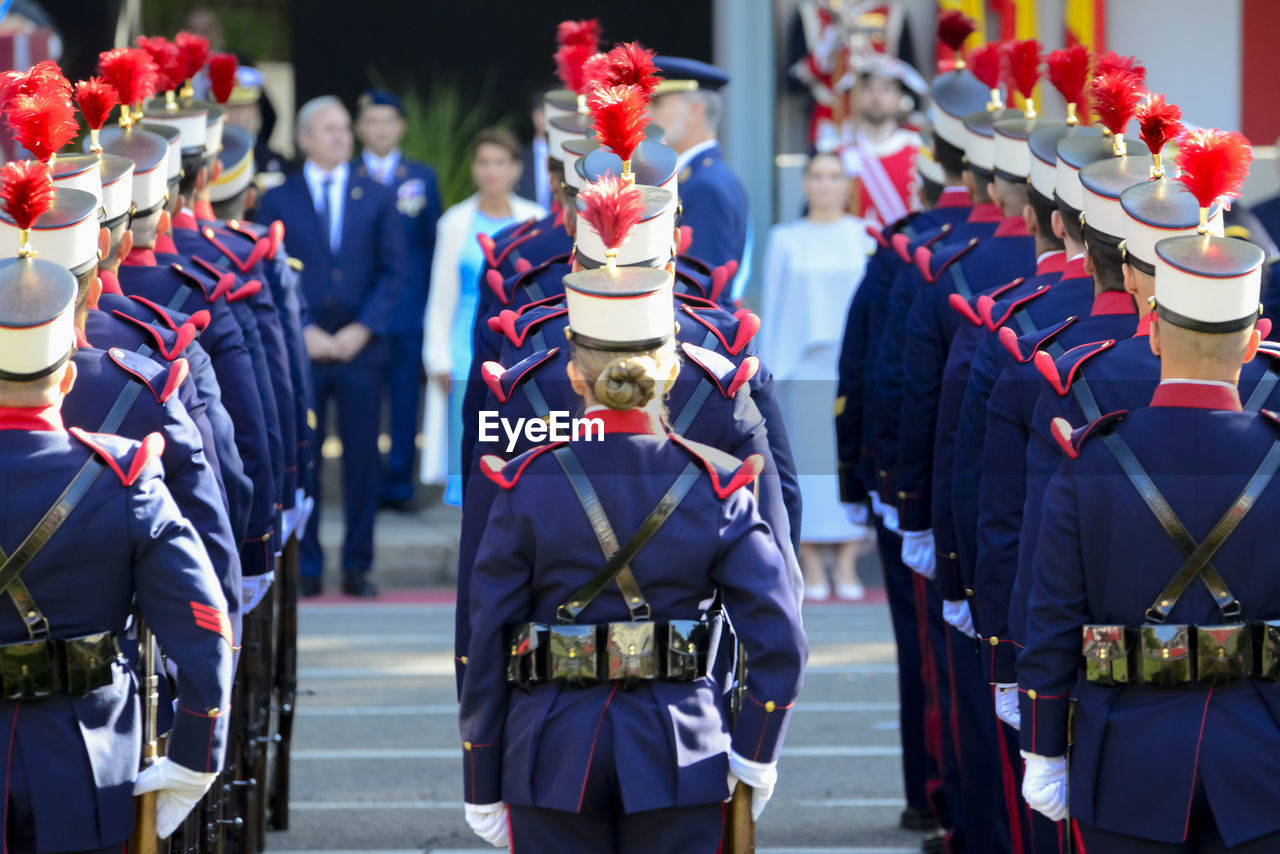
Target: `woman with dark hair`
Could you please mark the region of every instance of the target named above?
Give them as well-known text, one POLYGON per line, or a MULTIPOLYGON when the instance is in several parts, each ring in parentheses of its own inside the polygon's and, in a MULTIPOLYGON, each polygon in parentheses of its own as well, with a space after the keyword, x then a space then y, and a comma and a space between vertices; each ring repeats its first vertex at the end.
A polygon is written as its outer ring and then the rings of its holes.
POLYGON ((422 458, 421 479, 426 483, 446 482, 445 502, 461 504, 461 473, 462 399, 471 359, 471 334, 484 258, 477 235, 491 235, 514 222, 545 216, 544 208, 515 194, 513 190, 521 174, 521 147, 517 138, 506 128, 485 128, 477 136, 470 170, 478 192, 447 210, 439 219, 425 319, 424 364, 429 378, 424 429, 426 445, 422 458))

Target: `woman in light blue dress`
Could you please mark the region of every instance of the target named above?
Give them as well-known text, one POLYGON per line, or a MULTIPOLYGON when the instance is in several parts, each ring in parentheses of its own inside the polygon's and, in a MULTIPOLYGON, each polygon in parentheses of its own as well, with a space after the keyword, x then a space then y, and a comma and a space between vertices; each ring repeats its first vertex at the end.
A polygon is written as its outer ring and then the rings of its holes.
POLYGON ((471 336, 485 257, 476 236, 491 235, 512 223, 545 215, 545 211, 535 203, 516 196, 512 191, 521 173, 521 148, 515 136, 503 128, 488 128, 478 134, 471 170, 478 192, 447 210, 439 221, 425 321, 424 362, 429 379, 424 434, 427 447, 423 455, 422 480, 428 483, 446 483, 444 501, 458 506, 461 502, 461 471, 462 401, 471 360, 471 336))

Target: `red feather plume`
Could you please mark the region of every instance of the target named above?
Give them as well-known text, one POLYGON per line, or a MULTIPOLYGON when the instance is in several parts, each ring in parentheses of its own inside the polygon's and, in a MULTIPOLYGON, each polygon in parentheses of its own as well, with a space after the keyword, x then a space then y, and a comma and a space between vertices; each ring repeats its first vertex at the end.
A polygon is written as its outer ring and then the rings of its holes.
POLYGON ((1148 99, 1136 110, 1136 117, 1139 125, 1141 138, 1153 155, 1158 155, 1167 143, 1178 137, 1184 130, 1181 120, 1182 112, 1180 108, 1167 102, 1164 94, 1149 94, 1148 99))
POLYGON ((558 49, 554 56, 558 76, 566 88, 579 94, 587 94, 586 78, 584 72, 584 65, 596 51, 589 45, 565 45, 558 49))
POLYGON ((1035 39, 1006 42, 1002 49, 1007 81, 1010 87, 1025 98, 1030 99, 1041 76, 1042 51, 1039 41, 1035 39))
POLYGON ((1085 46, 1078 44, 1068 48, 1052 51, 1047 58, 1047 75, 1050 82, 1067 103, 1083 104, 1086 96, 1086 88, 1090 79, 1090 54, 1085 46))
POLYGON ((602 31, 598 19, 569 20, 562 21, 557 28, 557 44, 561 47, 570 45, 585 46, 590 48, 590 54, 598 51, 602 31))
POLYGON ((1176 163, 1181 173, 1179 179, 1197 200, 1200 207, 1208 208, 1221 198, 1237 197, 1247 176, 1252 159, 1252 148, 1247 139, 1239 133, 1213 129, 1201 129, 1188 132, 1179 139, 1176 163))
POLYGON ((643 140, 648 122, 647 111, 647 100, 642 89, 631 86, 615 86, 594 91, 589 97, 588 104, 594 116, 593 126, 598 140, 624 161, 630 161, 635 150, 643 140))
POLYGON ((1131 72, 1119 71, 1111 71, 1094 78, 1091 87, 1091 96, 1094 110, 1099 122, 1113 134, 1122 134, 1133 117, 1141 99, 1141 80, 1131 72))
POLYGON ((611 86, 608 56, 604 53, 594 53, 583 64, 583 87, 589 92, 599 88, 611 86))
POLYGON ((647 98, 651 98, 656 87, 664 79, 656 74, 657 69, 654 63, 655 51, 646 49, 637 42, 627 42, 616 46, 607 54, 608 66, 608 85, 636 86, 641 88, 647 98))
POLYGON ((11 102, 6 111, 6 117, 13 131, 13 138, 42 162, 46 162, 77 135, 79 128, 72 102, 59 90, 46 90, 33 95, 20 95, 11 102))
POLYGON ((191 79, 201 70, 209 59, 211 47, 209 39, 183 30, 175 35, 174 42, 179 49, 184 63, 183 79, 191 79))
POLYGON ((29 160, 8 162, 0 172, 0 204, 8 215, 13 219, 20 229, 30 229, 37 219, 52 207, 55 195, 55 187, 49 170, 44 164, 29 160))
POLYGON ((642 219, 644 211, 644 199, 638 188, 616 176, 611 175, 583 188, 579 195, 583 205, 580 215, 596 230, 607 249, 616 249, 624 243, 631 231, 642 219))
POLYGON ((958 53, 963 47, 965 41, 976 29, 976 23, 970 18, 957 10, 949 10, 941 13, 938 18, 937 25, 937 38, 952 51, 958 53))
POLYGON ((136 40, 136 46, 148 52, 158 69, 158 83, 160 91, 170 91, 179 88, 184 80, 185 64, 181 52, 177 46, 163 37, 149 37, 139 36, 136 40))
POLYGON ((967 65, 976 78, 990 89, 999 89, 1002 73, 1001 46, 997 43, 989 43, 973 50, 969 56, 967 65))
POLYGON ((1136 76, 1140 84, 1145 83, 1146 75, 1146 67, 1134 56, 1121 56, 1111 51, 1108 51, 1097 56, 1094 72, 1095 76, 1100 76, 1111 72, 1120 71, 1136 76))
POLYGON ((238 66, 238 61, 234 55, 227 53, 218 53, 209 58, 209 78, 211 92, 216 102, 224 105, 229 98, 236 84, 236 74, 238 66))
POLYGON ((149 53, 137 48, 120 48, 100 53, 98 68, 100 73, 117 92, 122 102, 127 105, 134 105, 143 102, 154 94, 159 84, 159 70, 149 53))
POLYGON ((75 89, 75 98, 88 127, 92 130, 100 130, 106 123, 113 108, 121 102, 119 96, 114 88, 101 77, 93 77, 77 82, 75 89))
POLYGON ((61 91, 68 99, 71 95, 71 85, 62 72, 57 63, 51 60, 45 60, 31 67, 27 72, 9 71, 0 76, 0 107, 6 106, 13 99, 21 95, 35 95, 42 91, 49 90, 61 91))

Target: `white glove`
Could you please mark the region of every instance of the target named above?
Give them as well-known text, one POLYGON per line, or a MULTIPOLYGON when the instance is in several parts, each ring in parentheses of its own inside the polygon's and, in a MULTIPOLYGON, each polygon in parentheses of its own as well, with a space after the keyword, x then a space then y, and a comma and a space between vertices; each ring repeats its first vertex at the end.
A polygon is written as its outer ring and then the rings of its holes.
POLYGON ((873 490, 868 492, 871 510, 877 517, 882 518, 885 516, 886 507, 880 499, 878 492, 873 490))
POLYGON ((474 832, 484 841, 498 848, 508 848, 509 834, 507 805, 502 802, 483 805, 464 804, 466 821, 474 832))
POLYGON ((964 600, 944 600, 942 604, 942 611, 945 622, 964 634, 972 638, 976 638, 969 603, 964 600))
POLYGON ((730 791, 730 798, 739 780, 752 789, 751 809, 752 820, 757 821, 771 797, 777 782, 776 762, 762 763, 747 760, 730 749, 728 756, 730 769, 729 775, 730 791))
POLYGON ((995 711, 998 718, 1016 730, 1020 730, 1020 712, 1018 687, 1016 683, 996 683, 995 688, 995 711))
POLYGON ((907 532, 903 533, 903 542, 901 555, 904 563, 915 572, 929 579, 933 579, 936 569, 936 559, 934 538, 931 530, 907 532))
POLYGON ((133 790, 134 796, 156 791, 156 831, 159 838, 167 838, 175 831, 208 790, 217 776, 216 772, 197 772, 162 757, 138 774, 133 790))
POLYGON ((241 614, 248 614, 264 599, 269 592, 274 579, 274 570, 258 576, 247 576, 242 578, 242 589, 241 614))
POLYGON ((1025 762, 1024 780, 1022 786, 1023 797, 1029 806, 1056 823, 1068 817, 1068 766, 1065 757, 1046 757, 1022 751, 1025 762))
POLYGON ((843 505, 845 509, 850 523, 855 526, 866 527, 869 523, 869 512, 867 504, 862 502, 846 503, 843 505))
POLYGON ((888 531, 895 533, 899 533, 899 518, 897 508, 888 505, 884 505, 883 523, 888 531))

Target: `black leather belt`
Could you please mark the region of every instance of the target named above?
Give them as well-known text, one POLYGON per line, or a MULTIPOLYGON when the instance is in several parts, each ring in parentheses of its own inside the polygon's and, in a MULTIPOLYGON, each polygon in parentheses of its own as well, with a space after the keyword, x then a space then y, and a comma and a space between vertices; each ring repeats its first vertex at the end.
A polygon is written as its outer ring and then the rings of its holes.
POLYGON ((711 622, 692 620, 672 620, 610 623, 591 625, 527 623, 516 625, 508 634, 507 683, 526 689, 533 685, 558 682, 569 687, 583 688, 606 682, 619 682, 626 690, 646 681, 690 682, 706 675, 711 622))
POLYGON ((75 697, 85 696, 113 682, 113 663, 122 657, 117 637, 109 631, 69 639, 44 637, 0 646, 0 696, 9 701, 40 699, 57 694, 75 697))

